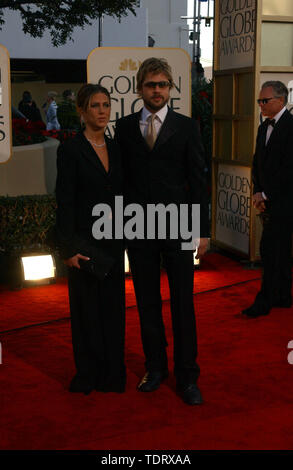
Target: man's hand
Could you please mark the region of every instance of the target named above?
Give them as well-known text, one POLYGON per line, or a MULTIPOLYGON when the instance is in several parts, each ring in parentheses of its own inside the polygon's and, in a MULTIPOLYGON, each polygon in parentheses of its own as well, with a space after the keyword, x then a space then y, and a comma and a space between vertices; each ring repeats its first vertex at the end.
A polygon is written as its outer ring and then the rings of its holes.
POLYGON ((80 259, 88 261, 91 258, 87 257, 86 257, 78 253, 74 256, 65 260, 64 261, 65 264, 70 267, 75 267, 79 269, 80 269, 79 260, 80 259))
POLYGON ((199 243, 197 250, 196 259, 197 259, 203 256, 207 250, 208 244, 209 239, 207 238, 200 238, 199 243))
POLYGON ((252 199, 254 208, 258 209, 261 213, 262 212, 265 210, 265 200, 261 192, 256 192, 258 193, 253 194, 253 198, 252 199))

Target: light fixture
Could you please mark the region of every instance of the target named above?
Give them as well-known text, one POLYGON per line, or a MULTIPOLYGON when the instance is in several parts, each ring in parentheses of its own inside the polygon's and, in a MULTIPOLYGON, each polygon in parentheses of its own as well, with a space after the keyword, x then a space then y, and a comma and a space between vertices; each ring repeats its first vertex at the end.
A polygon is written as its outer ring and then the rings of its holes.
POLYGON ((55 278, 55 273, 56 269, 54 259, 51 254, 41 254, 33 254, 25 255, 21 256, 21 261, 22 273, 23 275, 22 280, 24 283, 28 283, 41 284, 48 283, 55 278))
POLYGON ((125 251, 125 274, 129 275, 130 273, 130 269, 129 262, 128 258, 127 251, 125 251))

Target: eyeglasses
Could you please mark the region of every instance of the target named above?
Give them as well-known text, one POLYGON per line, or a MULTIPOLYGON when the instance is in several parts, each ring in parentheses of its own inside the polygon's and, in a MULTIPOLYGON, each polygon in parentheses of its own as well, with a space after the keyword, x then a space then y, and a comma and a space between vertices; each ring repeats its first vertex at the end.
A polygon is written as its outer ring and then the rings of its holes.
POLYGON ((157 82, 151 81, 143 84, 145 87, 154 89, 158 86, 160 89, 164 89, 165 88, 170 87, 170 82, 168 81, 161 81, 157 82))
POLYGON ((257 99, 257 103, 260 105, 261 104, 265 105, 266 104, 271 100, 277 98, 275 97, 269 97, 271 98, 257 99))

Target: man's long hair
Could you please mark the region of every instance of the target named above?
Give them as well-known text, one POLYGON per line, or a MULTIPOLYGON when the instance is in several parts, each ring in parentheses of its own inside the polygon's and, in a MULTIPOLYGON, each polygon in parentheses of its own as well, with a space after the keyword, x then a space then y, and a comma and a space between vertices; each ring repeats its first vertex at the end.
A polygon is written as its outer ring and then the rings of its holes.
POLYGON ((165 74, 170 84, 170 88, 174 88, 174 85, 171 68, 167 61, 163 58, 156 58, 152 57, 143 61, 138 70, 137 75, 137 92, 140 93, 142 89, 142 86, 146 76, 150 73, 157 74, 161 73, 165 74))

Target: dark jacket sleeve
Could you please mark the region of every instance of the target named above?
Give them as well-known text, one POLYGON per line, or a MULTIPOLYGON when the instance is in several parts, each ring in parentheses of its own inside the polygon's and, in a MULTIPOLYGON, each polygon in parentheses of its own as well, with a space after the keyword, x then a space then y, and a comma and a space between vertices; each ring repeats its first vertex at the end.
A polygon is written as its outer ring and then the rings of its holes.
POLYGON ((293 198, 293 182, 292 184, 293 176, 293 120, 292 123, 291 128, 288 126, 287 132, 278 151, 274 157, 280 159, 280 164, 276 171, 269 172, 266 176, 266 182, 263 190, 269 200, 275 203, 279 202, 282 206, 283 203, 289 206, 291 213, 293 198), (288 204, 289 200, 291 204, 288 204))
POLYGON ((260 127, 259 126, 256 141, 256 148, 255 153, 253 157, 252 173, 253 189, 253 194, 257 193, 258 192, 262 192, 263 190, 259 179, 258 172, 257 152, 258 147, 260 138, 260 132, 261 134, 260 127))
POLYGON ((190 195, 190 200, 192 204, 200 204, 200 233, 201 237, 210 237, 209 222, 208 200, 207 181, 207 170, 204 155, 204 149, 201 138, 198 125, 193 119, 191 122, 191 130, 188 141, 186 162, 187 166, 187 178, 190 195))
POLYGON ((77 254, 76 239, 76 194, 77 172, 77 162, 74 153, 70 151, 70 147, 66 143, 60 145, 57 151, 57 170, 56 193, 57 206, 56 223, 56 233, 57 243, 62 258, 67 259, 77 254))

